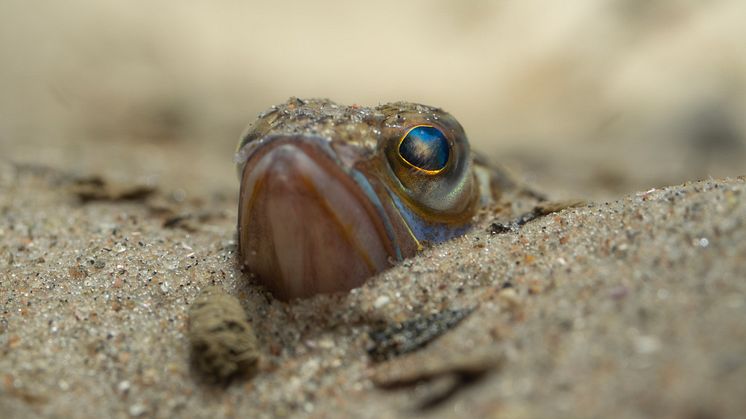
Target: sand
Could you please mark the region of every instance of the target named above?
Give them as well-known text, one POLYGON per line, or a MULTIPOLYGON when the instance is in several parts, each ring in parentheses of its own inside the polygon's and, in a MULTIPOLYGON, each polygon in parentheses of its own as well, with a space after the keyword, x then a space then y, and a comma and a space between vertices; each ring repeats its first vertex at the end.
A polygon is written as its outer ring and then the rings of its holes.
POLYGON ((220 188, 199 187, 187 196, 165 183, 143 185, 136 175, 113 182, 66 170, 2 160, 0 167, 0 408, 3 418, 198 417, 403 417, 590 418, 595 417, 736 418, 746 411, 746 181, 742 178, 715 179, 630 194, 612 202, 596 202, 541 217, 514 231, 490 233, 493 217, 488 213, 468 235, 432 249, 383 273, 347 295, 325 296, 288 303, 277 301, 235 268, 235 201, 229 181, 220 188), (261 359, 255 376, 214 385, 192 367, 188 337, 188 308, 202 289, 215 284, 239 298, 256 336, 261 359), (451 310, 473 310, 425 348, 381 362, 370 360, 371 330, 384 326, 451 310))

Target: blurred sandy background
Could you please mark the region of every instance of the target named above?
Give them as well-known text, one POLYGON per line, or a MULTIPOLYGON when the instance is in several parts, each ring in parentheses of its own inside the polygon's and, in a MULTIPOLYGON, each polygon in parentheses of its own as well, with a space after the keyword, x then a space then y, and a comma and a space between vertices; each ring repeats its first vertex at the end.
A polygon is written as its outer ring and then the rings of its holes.
POLYGON ((236 138, 258 112, 291 96, 328 97, 345 104, 373 105, 394 100, 408 100, 441 106, 461 120, 476 148, 517 170, 529 180, 559 195, 616 196, 626 192, 711 176, 744 174, 743 144, 746 125, 746 7, 741 0, 699 1, 689 0, 461 1, 379 1, 366 3, 338 1, 152 1, 146 2, 1 0, 0 15, 0 155, 16 161, 43 163, 80 172, 140 178, 197 194, 206 187, 232 194, 236 181, 231 161, 236 138))

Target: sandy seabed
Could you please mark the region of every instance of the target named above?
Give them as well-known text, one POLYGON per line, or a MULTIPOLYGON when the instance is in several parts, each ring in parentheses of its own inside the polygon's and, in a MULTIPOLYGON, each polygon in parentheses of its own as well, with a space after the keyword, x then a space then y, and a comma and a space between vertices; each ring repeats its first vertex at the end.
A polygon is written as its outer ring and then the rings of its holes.
POLYGON ((429 417, 582 418, 587 417, 738 418, 746 409, 746 184, 743 178, 702 181, 632 194, 612 202, 597 202, 541 217, 514 231, 496 232, 489 214, 466 236, 434 248, 377 276, 347 295, 326 296, 290 303, 277 301, 238 271, 235 264, 235 198, 207 189, 186 199, 167 190, 87 178, 43 166, 4 162, 0 163, 0 407, 3 417, 273 417, 286 415, 316 417, 429 417), (239 297, 257 337, 261 359, 257 375, 225 385, 210 385, 191 367, 187 335, 189 306, 201 289, 214 284, 239 297), (396 323, 445 310, 473 309, 468 317, 425 348, 384 362, 373 362, 368 355, 370 329, 382 323, 396 323))

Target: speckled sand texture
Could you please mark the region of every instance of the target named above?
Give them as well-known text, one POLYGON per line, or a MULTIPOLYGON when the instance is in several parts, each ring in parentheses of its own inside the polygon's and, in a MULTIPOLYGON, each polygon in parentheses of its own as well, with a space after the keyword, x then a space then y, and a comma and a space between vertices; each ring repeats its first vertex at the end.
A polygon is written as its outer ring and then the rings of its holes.
POLYGON ((489 213, 472 233, 399 265, 346 296, 324 297, 289 304, 278 302, 235 271, 235 200, 209 195, 183 201, 162 190, 125 201, 117 194, 81 204, 75 188, 82 182, 59 170, 1 162, 0 167, 0 414, 3 418, 266 417, 285 415, 320 417, 362 417, 635 418, 736 418, 746 412, 746 186, 744 179, 711 180, 629 195, 618 201, 563 210, 526 224, 520 231, 491 235, 489 213), (206 383, 189 366, 187 311, 201 289, 214 283, 239 296, 257 335, 262 358, 255 378, 220 387, 206 383), (475 309, 470 316, 422 350, 376 365, 367 358, 368 332, 373 326, 461 307, 475 309))

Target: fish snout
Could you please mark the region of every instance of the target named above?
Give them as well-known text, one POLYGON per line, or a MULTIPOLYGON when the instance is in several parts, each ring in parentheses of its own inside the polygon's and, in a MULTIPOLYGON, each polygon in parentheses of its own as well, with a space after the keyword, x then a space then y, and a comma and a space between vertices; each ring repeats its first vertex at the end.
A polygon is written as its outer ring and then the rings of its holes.
POLYGON ((382 220, 367 196, 354 181, 346 170, 315 142, 294 136, 273 141, 254 151, 248 158, 242 171, 238 213, 239 255, 242 266, 256 276, 258 280, 280 298, 287 299, 308 297, 316 294, 346 291, 359 286, 369 277, 390 266, 391 247, 382 220))

